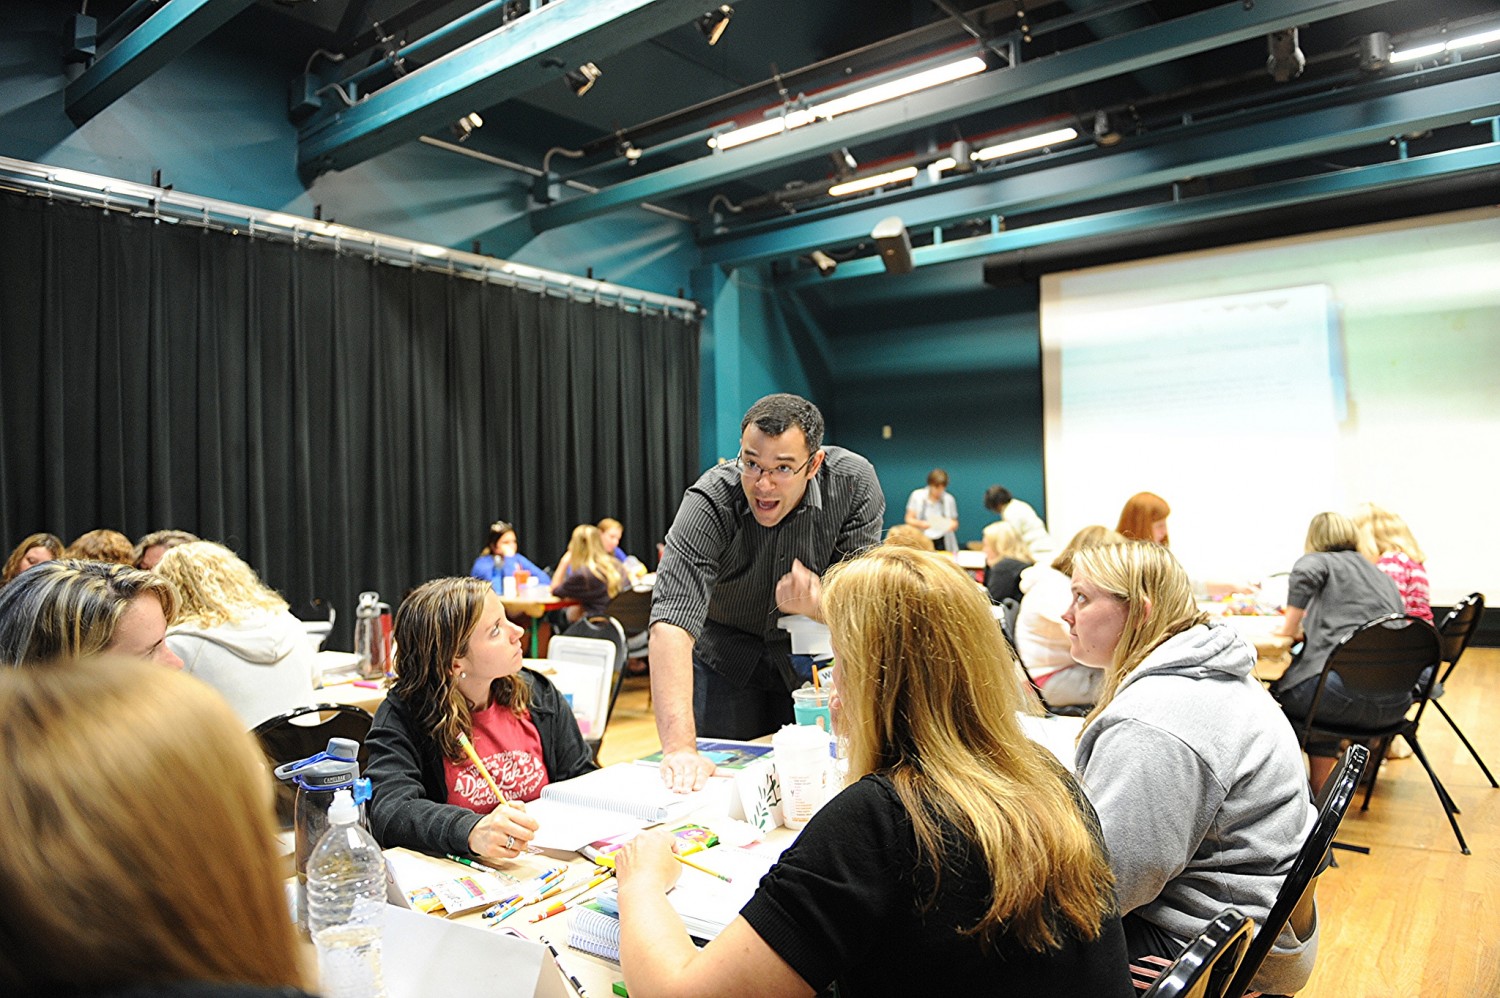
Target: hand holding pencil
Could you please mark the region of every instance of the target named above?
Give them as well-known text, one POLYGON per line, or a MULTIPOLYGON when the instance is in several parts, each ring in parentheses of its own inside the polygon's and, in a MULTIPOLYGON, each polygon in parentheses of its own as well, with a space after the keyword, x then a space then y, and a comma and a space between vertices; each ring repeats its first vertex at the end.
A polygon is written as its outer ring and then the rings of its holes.
POLYGON ((524 811, 521 805, 507 800, 466 736, 460 734, 460 743, 483 779, 500 802, 493 811, 483 817, 470 832, 468 840, 469 850, 472 854, 489 859, 511 859, 525 851, 538 827, 538 822, 524 811))

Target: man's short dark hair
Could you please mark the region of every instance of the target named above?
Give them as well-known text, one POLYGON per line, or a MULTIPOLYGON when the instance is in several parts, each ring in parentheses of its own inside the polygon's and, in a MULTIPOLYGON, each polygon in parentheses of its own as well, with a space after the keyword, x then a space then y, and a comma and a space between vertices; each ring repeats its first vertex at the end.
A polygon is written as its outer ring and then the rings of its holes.
POLYGON ((800 428, 804 434, 810 455, 821 449, 824 430, 824 420, 818 408, 808 400, 792 394, 779 393, 766 396, 754 403, 746 413, 741 423, 741 434, 752 423, 768 436, 777 437, 785 433, 793 426, 800 428))
POLYGON ((984 503, 985 507, 993 512, 1000 513, 1008 503, 1012 501, 1014 495, 1006 488, 999 485, 992 485, 985 491, 984 503))

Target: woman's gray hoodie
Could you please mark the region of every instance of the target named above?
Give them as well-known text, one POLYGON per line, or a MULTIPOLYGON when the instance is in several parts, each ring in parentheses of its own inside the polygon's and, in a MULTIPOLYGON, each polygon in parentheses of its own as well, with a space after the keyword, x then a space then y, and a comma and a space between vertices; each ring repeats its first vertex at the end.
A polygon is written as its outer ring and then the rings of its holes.
MULTIPOLYGON (((1123 682, 1113 701, 1085 728, 1077 747, 1077 772, 1099 816, 1116 878, 1119 907, 1180 938, 1191 938, 1231 904, 1262 924, 1316 816, 1295 734, 1276 702, 1251 675, 1256 653, 1231 627, 1219 624, 1194 626, 1163 641, 1123 682)), ((1283 994, 1298 991, 1309 978, 1316 952, 1317 929, 1299 942, 1288 927, 1252 983, 1259 990, 1283 994)))

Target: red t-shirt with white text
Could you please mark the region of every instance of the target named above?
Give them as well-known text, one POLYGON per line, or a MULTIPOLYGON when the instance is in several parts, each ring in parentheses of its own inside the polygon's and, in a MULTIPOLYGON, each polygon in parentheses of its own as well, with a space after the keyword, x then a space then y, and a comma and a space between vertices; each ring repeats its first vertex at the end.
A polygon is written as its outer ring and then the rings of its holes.
MULTIPOLYGON (((528 712, 518 717, 508 706, 494 704, 474 713, 472 740, 477 753, 504 795, 509 800, 534 801, 549 781, 539 734, 528 712)), ((444 776, 448 792, 448 803, 462 806, 481 814, 488 814, 497 804, 494 795, 473 764, 466 758, 461 764, 444 759, 444 776)))

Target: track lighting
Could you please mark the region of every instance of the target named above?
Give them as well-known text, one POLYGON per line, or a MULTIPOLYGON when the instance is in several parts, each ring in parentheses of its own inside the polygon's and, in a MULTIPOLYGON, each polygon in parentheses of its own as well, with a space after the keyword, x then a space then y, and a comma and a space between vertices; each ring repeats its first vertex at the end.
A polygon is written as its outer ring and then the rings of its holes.
POLYGON ((818 270, 821 276, 826 278, 833 274, 838 265, 837 261, 829 254, 821 250, 814 250, 808 255, 811 261, 818 270))
POLYGON ((472 112, 457 120, 449 129, 455 140, 461 143, 467 140, 472 133, 484 125, 482 117, 476 112, 472 112))
POLYGON ((1093 119, 1092 130, 1094 141, 1100 146, 1108 147, 1118 144, 1124 136, 1112 126, 1109 114, 1103 109, 1096 111, 1093 119))
POLYGON ((710 46, 716 45, 727 28, 734 13, 733 8, 729 4, 724 4, 703 14, 696 20, 695 25, 710 46))
POLYGON ((1293 28, 1272 32, 1267 36, 1268 48, 1267 71, 1277 83, 1285 83, 1301 75, 1306 63, 1306 59, 1298 44, 1298 28, 1293 28))
POLYGON ((842 180, 853 176, 858 169, 858 163, 846 146, 828 154, 833 164, 836 177, 842 180))
POLYGON ((616 152, 633 167, 643 155, 643 150, 635 146, 628 138, 622 134, 617 137, 616 152))
POLYGON ((577 96, 582 97, 591 89, 602 74, 602 72, 594 62, 585 62, 577 68, 564 74, 564 80, 577 96))

